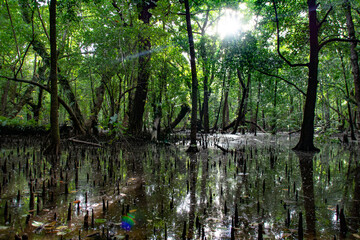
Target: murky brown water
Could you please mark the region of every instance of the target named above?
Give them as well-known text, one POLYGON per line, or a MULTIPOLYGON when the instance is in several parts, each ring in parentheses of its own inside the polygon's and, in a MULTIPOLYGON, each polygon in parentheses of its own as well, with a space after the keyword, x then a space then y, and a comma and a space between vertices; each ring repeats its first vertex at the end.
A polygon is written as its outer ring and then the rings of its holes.
POLYGON ((100 148, 70 143, 65 144, 60 161, 55 164, 40 153, 40 143, 33 139, 2 139, 0 157, 1 204, 0 215, 0 239, 14 239, 15 234, 27 234, 30 239, 80 239, 126 239, 181 239, 185 236, 192 239, 231 239, 232 234, 235 239, 257 239, 261 227, 264 239, 301 239, 300 221, 303 226, 304 238, 332 239, 341 237, 344 221, 340 221, 340 213, 343 208, 347 230, 346 239, 360 238, 356 233, 359 227, 360 181, 358 146, 346 147, 333 143, 319 145, 321 152, 314 155, 302 155, 294 153, 290 148, 296 144, 296 139, 289 139, 287 135, 274 137, 269 135, 249 136, 219 135, 201 138, 207 148, 194 155, 185 154, 186 147, 180 143, 172 145, 160 145, 150 144, 139 146, 128 143, 100 148), (83 222, 88 214, 87 225, 83 222))

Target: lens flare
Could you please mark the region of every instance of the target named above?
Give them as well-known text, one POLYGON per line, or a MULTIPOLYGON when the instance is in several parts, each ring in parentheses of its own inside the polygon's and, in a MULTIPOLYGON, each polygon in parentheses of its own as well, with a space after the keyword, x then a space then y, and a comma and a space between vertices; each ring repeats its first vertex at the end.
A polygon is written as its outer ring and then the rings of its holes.
POLYGON ((133 227, 135 223, 134 219, 135 217, 131 214, 127 214, 127 216, 122 216, 122 221, 121 226, 124 230, 129 231, 133 227))

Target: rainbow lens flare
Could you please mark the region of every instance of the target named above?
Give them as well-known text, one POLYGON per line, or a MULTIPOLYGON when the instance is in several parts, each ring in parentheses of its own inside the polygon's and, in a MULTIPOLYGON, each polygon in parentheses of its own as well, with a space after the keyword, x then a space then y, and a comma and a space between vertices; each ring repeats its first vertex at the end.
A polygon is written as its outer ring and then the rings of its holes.
POLYGON ((125 230, 129 231, 133 227, 135 223, 134 219, 135 217, 131 214, 127 214, 127 216, 122 216, 122 220, 121 227, 125 230))

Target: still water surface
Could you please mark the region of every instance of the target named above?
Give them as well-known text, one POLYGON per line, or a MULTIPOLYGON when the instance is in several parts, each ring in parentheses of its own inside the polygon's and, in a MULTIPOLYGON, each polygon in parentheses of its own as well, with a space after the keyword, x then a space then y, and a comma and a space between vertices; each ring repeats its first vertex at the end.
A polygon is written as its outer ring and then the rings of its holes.
POLYGON ((182 141, 176 144, 137 144, 126 142, 101 148, 66 142, 60 159, 57 163, 40 153, 41 142, 33 139, 2 139, 0 152, 1 178, 0 239, 14 239, 15 234, 21 236, 26 233, 30 239, 125 239, 181 239, 185 236, 190 239, 241 239, 257 239, 262 228, 263 239, 299 239, 303 233, 304 238, 333 239, 358 239, 360 199, 360 176, 358 156, 358 146, 345 146, 332 142, 316 145, 321 148, 321 153, 304 155, 291 151, 297 140, 286 135, 273 136, 264 134, 256 137, 249 135, 215 135, 202 138, 199 154, 188 155, 182 141), (340 222, 340 211, 344 217, 340 222))

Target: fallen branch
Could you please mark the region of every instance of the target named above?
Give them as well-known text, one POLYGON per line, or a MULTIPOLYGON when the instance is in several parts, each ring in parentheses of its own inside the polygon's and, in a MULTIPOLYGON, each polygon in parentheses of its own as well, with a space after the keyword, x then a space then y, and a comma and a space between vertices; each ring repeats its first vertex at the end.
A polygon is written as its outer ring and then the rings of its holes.
POLYGON ((224 152, 222 153, 229 153, 230 151, 229 150, 224 148, 217 144, 214 145, 217 147, 222 151, 224 152))
POLYGON ((289 132, 289 135, 296 133, 298 133, 302 130, 300 129, 298 130, 296 130, 289 132))
POLYGON ((249 121, 245 121, 245 123, 251 124, 255 125, 258 129, 264 133, 266 133, 266 131, 260 126, 256 123, 254 122, 249 121))
POLYGON ((73 138, 69 138, 68 140, 73 142, 86 144, 89 145, 99 147, 104 147, 100 144, 98 144, 96 143, 90 142, 79 140, 73 138))

